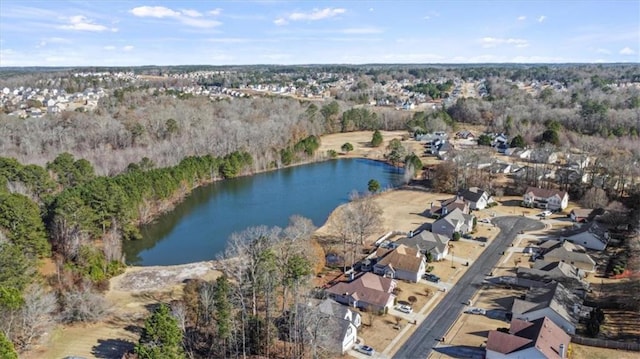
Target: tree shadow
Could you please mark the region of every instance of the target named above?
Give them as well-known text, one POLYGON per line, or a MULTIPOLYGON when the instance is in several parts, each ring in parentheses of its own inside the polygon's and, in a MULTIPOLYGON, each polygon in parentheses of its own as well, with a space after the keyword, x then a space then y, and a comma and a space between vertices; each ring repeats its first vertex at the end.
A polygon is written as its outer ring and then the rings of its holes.
POLYGON ((92 354, 97 358, 103 358, 107 359, 120 358, 125 354, 133 350, 135 346, 133 342, 127 340, 117 339, 98 339, 98 344, 92 347, 92 354))

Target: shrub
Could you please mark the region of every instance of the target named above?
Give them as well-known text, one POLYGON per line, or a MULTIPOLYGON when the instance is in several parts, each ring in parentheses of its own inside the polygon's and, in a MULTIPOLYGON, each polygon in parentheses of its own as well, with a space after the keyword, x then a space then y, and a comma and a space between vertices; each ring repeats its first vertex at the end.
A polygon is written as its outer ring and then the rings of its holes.
POLYGON ((338 156, 338 152, 334 150, 329 150, 328 149, 327 154, 330 158, 336 158, 338 156))

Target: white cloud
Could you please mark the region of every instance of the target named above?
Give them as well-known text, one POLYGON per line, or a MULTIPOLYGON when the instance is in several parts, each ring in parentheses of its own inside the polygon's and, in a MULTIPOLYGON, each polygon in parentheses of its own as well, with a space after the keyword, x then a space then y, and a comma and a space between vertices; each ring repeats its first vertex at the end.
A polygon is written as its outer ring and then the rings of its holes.
POLYGON ((288 21, 286 19, 282 18, 277 18, 279 19, 274 20, 274 24, 278 26, 282 26, 288 24, 288 21))
POLYGON ((107 45, 109 46, 104 46, 103 49, 108 51, 112 51, 116 49, 116 47, 112 45, 107 45))
POLYGON ((201 13, 196 10, 184 9, 186 10, 181 10, 181 13, 186 16, 193 17, 199 17, 203 16, 201 13))
POLYGON ((125 51, 130 51, 134 49, 134 46, 130 45, 126 45, 128 46, 124 46, 123 49, 125 51))
POLYGON ((369 8, 369 11, 372 12, 374 11, 374 8, 369 8))
POLYGON ((503 38, 485 37, 480 40, 482 47, 487 48, 491 48, 496 47, 502 45, 511 45, 520 48, 528 47, 529 45, 528 41, 524 39, 512 38, 503 38))
MULTIPOLYGON (((221 22, 214 20, 206 19, 202 18, 203 14, 195 10, 186 9, 177 11, 163 6, 142 6, 131 9, 130 13, 138 17, 169 18, 177 20, 186 25, 201 28, 210 28, 218 26, 222 24, 221 22)), ((218 15, 221 11, 219 8, 208 12, 209 15, 218 15)))
POLYGON ((539 17, 538 17, 537 21, 541 23, 546 20, 546 16, 542 15, 539 17))
POLYGON ((211 10, 207 12, 209 15, 214 16, 218 16, 222 13, 222 9, 218 8, 211 10))
POLYGON ((625 47, 618 52, 622 55, 634 55, 636 52, 632 49, 629 47, 625 47))
POLYGON ((103 25, 97 24, 91 20, 82 15, 78 15, 67 18, 69 24, 60 26, 61 29, 79 31, 83 31, 100 32, 110 30, 115 32, 118 29, 114 28, 109 28, 103 25))
POLYGON ((289 20, 296 21, 300 21, 309 20, 311 21, 320 20, 333 17, 342 14, 347 11, 343 8, 325 8, 323 9, 315 9, 312 11, 307 13, 301 12, 296 12, 289 15, 289 20))
POLYGON ((522 21, 526 20, 526 16, 519 16, 517 19, 517 20, 522 21))
POLYGON ((274 24, 280 26, 285 25, 289 23, 289 21, 314 21, 326 19, 331 18, 337 16, 346 12, 346 9, 342 8, 329 8, 319 9, 315 8, 310 12, 294 12, 290 14, 285 17, 281 17, 274 20, 274 24))
POLYGON ((596 48, 596 52, 602 54, 608 55, 611 54, 611 51, 607 49, 602 48, 598 48, 597 50, 596 48))
POLYGON ((134 15, 140 17, 152 17, 159 18, 172 17, 176 17, 180 16, 180 12, 178 12, 162 6, 143 6, 134 8, 130 12, 134 15))
POLYGON ((384 32, 381 29, 372 27, 362 27, 360 28, 347 28, 340 31, 341 33, 348 34, 378 34, 384 32))

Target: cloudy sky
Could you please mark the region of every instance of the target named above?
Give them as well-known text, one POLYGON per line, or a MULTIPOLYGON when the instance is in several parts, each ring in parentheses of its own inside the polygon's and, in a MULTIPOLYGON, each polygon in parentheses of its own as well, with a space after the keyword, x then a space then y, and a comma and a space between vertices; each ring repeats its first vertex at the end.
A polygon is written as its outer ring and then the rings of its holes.
POLYGON ((204 64, 219 65, 242 64, 379 63, 483 63, 506 62, 526 63, 591 62, 640 62, 640 0, 580 1, 393 1, 247 1, 112 1, 104 0, 82 1, 34 1, 0 0, 0 66, 110 66, 204 64))

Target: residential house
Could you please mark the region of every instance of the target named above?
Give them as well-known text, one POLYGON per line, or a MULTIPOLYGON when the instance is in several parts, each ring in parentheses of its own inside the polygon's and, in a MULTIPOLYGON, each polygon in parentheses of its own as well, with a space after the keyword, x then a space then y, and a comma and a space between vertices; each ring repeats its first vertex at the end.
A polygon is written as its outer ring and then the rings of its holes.
POLYGON ((506 174, 511 172, 511 167, 513 166, 509 163, 501 162, 497 162, 493 164, 492 164, 489 169, 490 173, 496 174, 500 173, 504 173, 506 174))
POLYGON ((585 248, 579 245, 566 241, 548 240, 539 246, 541 247, 544 260, 548 262, 562 262, 570 264, 585 272, 594 272, 596 268, 596 262, 586 252, 585 248))
POLYGON ((605 249, 610 238, 607 229, 595 221, 584 224, 578 226, 580 227, 562 233, 561 237, 566 239, 571 242, 582 246, 588 249, 596 250, 600 251, 605 249))
POLYGON ((469 208, 475 210, 480 210, 485 209, 487 205, 493 201, 489 193, 477 187, 471 187, 471 188, 463 190, 457 195, 462 198, 469 204, 469 208))
POLYGON ((516 278, 540 282, 548 284, 554 281, 560 283, 564 286, 583 298, 589 287, 589 283, 584 280, 585 272, 570 264, 563 262, 549 262, 542 260, 538 260, 533 263, 531 268, 523 267, 518 267, 516 271, 516 278))
POLYGON ((470 209, 469 202, 464 200, 464 198, 460 196, 455 196, 445 200, 440 201, 440 206, 437 206, 432 202, 428 211, 429 216, 439 218, 445 216, 449 213, 456 209, 460 209, 463 213, 468 214, 470 209))
POLYGON ((473 133, 467 130, 462 130, 456 133, 456 138, 461 139, 474 139, 475 137, 473 133))
POLYGON ((362 323, 362 319, 360 313, 356 312, 341 304, 331 299, 325 299, 317 305, 319 312, 348 321, 353 324, 356 328, 360 327, 362 323))
POLYGON ((331 299, 327 299, 315 305, 315 299, 306 304, 298 304, 298 315, 303 317, 301 321, 307 325, 306 330, 302 335, 308 336, 310 340, 316 341, 318 351, 330 354, 337 355, 343 355, 355 345, 357 340, 358 328, 361 324, 361 317, 359 313, 355 312, 331 299))
POLYGON ((573 222, 582 223, 584 223, 588 221, 590 216, 593 211, 593 209, 574 208, 570 213, 570 217, 573 222))
POLYGON ((532 288, 521 298, 515 298, 511 310, 513 319, 519 319, 529 321, 547 317, 568 334, 575 334, 576 329, 580 316, 582 300, 571 291, 559 283, 554 282, 544 287, 532 288))
POLYGON ((421 231, 421 232, 413 236, 402 238, 396 241, 396 243, 417 249, 419 251, 424 254, 430 253, 432 260, 437 261, 443 260, 448 254, 448 243, 450 238, 436 233, 425 231, 421 231))
POLYGON ((432 224, 432 232, 435 233, 444 235, 451 239, 456 231, 463 234, 470 232, 473 228, 473 215, 463 213, 460 209, 456 208, 445 216, 439 219, 432 224))
POLYGON ((367 272, 348 282, 340 282, 325 290, 329 297, 342 304, 367 310, 385 311, 392 307, 394 303, 395 296, 393 292, 397 284, 394 279, 383 277, 367 272))
POLYGON ((538 187, 528 187, 523 196, 523 201, 526 206, 532 206, 538 208, 552 210, 563 210, 567 207, 569 198, 567 192, 558 190, 537 188, 538 187))
POLYGON ((373 267, 373 272, 379 275, 386 277, 405 280, 413 282, 418 282, 422 277, 426 270, 426 260, 422 253, 417 249, 402 244, 393 249, 379 248, 376 253, 377 261, 373 267))
POLYGON ((546 164, 555 163, 558 159, 557 153, 548 148, 536 148, 531 152, 530 156, 530 160, 535 163, 548 163, 546 164))
POLYGON ((505 155, 515 158, 525 160, 529 160, 531 155, 531 150, 529 149, 515 148, 510 148, 505 151, 505 155))
POLYGON ((567 352, 571 338, 561 328, 548 318, 543 317, 532 321, 528 321, 517 319, 511 321, 509 332, 505 333, 501 331, 495 330, 489 332, 486 348, 486 359, 519 359, 523 358, 532 359, 564 359, 568 357, 567 352))

